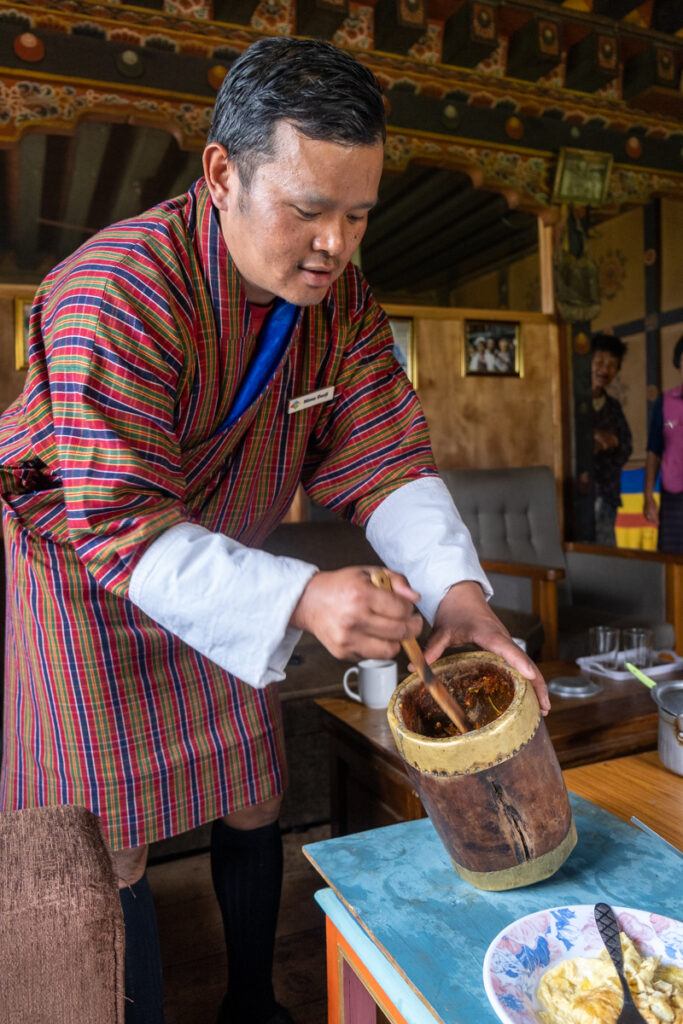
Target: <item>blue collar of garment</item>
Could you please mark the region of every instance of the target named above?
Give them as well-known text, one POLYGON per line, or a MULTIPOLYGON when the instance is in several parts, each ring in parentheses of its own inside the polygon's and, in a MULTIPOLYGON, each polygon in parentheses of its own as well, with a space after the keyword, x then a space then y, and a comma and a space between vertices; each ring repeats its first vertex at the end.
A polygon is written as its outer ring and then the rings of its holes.
POLYGON ((272 308, 265 320, 257 341, 256 348, 230 410, 221 427, 225 429, 233 425, 266 387, 276 370, 290 342, 297 319, 300 312, 300 307, 276 297, 272 308))

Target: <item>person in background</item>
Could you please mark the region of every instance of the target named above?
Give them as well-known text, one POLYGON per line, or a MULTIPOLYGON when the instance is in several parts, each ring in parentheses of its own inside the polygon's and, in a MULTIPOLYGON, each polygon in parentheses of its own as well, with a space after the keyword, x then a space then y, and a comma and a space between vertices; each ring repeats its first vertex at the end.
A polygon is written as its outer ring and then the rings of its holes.
POLYGON ((496 339, 490 336, 486 340, 484 358, 487 372, 496 372, 496 352, 497 346, 496 339))
POLYGON ((648 436, 646 462, 643 512, 647 520, 659 528, 658 551, 679 554, 683 552, 683 334, 676 343, 673 354, 673 365, 681 374, 681 382, 659 395, 653 406, 648 436), (654 496, 655 483, 661 466, 661 482, 660 505, 658 509, 654 496))
POLYGON ((514 360, 515 354, 510 339, 503 336, 498 339, 497 349, 494 358, 495 371, 499 373, 512 373, 514 369, 514 360))
POLYGON ((487 372, 488 366, 486 356, 486 340, 481 336, 476 338, 471 348, 471 352, 468 367, 470 372, 487 372))
POLYGON ((591 378, 592 400, 594 510, 595 530, 595 540, 597 544, 612 546, 616 545, 615 524, 618 509, 621 502, 621 470, 630 457, 632 449, 631 432, 619 401, 607 392, 619 371, 628 347, 620 338, 605 334, 596 334, 592 339, 591 378))

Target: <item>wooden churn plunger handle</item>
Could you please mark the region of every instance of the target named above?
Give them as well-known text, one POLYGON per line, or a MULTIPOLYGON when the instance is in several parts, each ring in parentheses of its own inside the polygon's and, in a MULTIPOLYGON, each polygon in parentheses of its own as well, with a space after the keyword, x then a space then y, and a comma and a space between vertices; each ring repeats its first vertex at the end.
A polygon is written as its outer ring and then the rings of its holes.
MULTIPOLYGON (((442 681, 436 676, 427 662, 417 640, 412 638, 401 641, 402 647, 416 669, 421 680, 434 700, 455 726, 460 733, 469 732, 469 727, 463 709, 457 701, 446 688, 442 681)), ((392 591, 391 577, 382 569, 373 569, 370 574, 371 582, 380 589, 392 591)))

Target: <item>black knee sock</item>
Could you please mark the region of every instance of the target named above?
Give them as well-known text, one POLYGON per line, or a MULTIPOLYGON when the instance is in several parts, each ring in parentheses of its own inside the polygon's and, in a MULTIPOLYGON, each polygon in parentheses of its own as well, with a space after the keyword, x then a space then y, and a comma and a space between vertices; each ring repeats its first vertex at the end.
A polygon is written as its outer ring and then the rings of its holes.
POLYGON ((125 925, 125 1024, 163 1024, 163 992, 161 958, 154 902, 146 875, 133 885, 119 890, 125 925))
POLYGON ((217 820, 212 828, 211 849, 212 879, 222 913, 228 957, 228 990, 223 1006, 223 1017, 227 1020, 263 1024, 273 1016, 277 1008, 272 985, 272 969, 276 924, 281 892, 283 863, 282 842, 278 822, 253 830, 236 830, 217 820))

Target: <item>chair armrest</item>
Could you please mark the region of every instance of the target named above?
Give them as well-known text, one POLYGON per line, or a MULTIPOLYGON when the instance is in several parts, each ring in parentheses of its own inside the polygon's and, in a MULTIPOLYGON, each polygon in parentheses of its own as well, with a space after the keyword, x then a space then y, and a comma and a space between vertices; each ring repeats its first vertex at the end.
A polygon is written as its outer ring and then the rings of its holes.
POLYGON ((666 615, 674 630, 674 646, 677 653, 683 653, 683 555, 678 555, 637 549, 617 548, 599 545, 572 542, 564 544, 565 552, 570 553, 636 560, 643 562, 655 562, 661 564, 665 573, 666 615))
POLYGON ((541 660, 552 660, 557 657, 558 643, 558 606, 557 583, 565 577, 565 568, 483 559, 481 563, 486 572, 527 577, 531 583, 533 612, 539 617, 543 628, 544 640, 541 652, 541 660))
POLYGON ((587 543, 567 542, 563 545, 565 552, 572 553, 616 558, 633 559, 643 561, 658 562, 665 565, 674 564, 683 565, 683 555, 663 553, 655 551, 614 547, 587 543))
POLYGON ((565 568, 538 565, 523 563, 502 561, 487 559, 481 559, 482 566, 487 572, 526 577, 532 580, 559 581, 565 577, 565 568))

